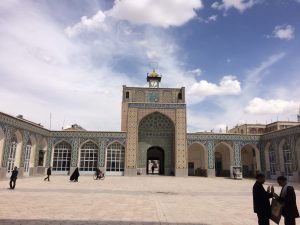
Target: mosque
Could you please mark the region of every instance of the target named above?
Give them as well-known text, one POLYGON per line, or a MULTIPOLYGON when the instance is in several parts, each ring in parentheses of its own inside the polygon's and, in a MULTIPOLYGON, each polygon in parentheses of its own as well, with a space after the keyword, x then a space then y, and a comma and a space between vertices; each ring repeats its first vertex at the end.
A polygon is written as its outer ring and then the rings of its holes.
POLYGON ((267 125, 259 124, 244 124, 222 133, 205 132, 187 133, 185 93, 185 88, 160 88, 161 75, 154 71, 146 75, 150 87, 131 87, 123 86, 123 92, 121 122, 121 131, 112 132, 88 131, 76 124, 69 128, 59 131, 49 130, 38 124, 27 120, 20 115, 16 117, 0 112, 0 180, 9 177, 14 166, 19 167, 19 176, 24 177, 42 175, 47 167, 52 166, 53 174, 66 174, 79 167, 81 174, 93 174, 97 166, 108 175, 143 176, 150 174, 172 176, 198 176, 213 177, 217 176, 228 177, 232 176, 234 171, 243 177, 254 177, 257 172, 261 171, 266 174, 268 178, 274 179, 279 175, 286 175, 290 181, 299 181, 300 173, 300 115, 297 122, 278 121, 267 125))

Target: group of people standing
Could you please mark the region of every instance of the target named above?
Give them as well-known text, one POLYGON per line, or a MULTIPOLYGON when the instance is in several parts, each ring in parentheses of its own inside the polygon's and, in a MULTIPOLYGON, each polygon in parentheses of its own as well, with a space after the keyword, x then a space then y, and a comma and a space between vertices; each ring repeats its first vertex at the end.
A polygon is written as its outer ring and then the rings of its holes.
POLYGON ((278 184, 282 188, 280 193, 278 196, 274 191, 274 186, 268 186, 267 191, 264 189, 263 185, 265 182, 265 175, 260 173, 256 177, 256 181, 253 187, 253 197, 254 211, 257 215, 258 219, 258 225, 270 225, 271 213, 272 209, 270 203, 270 198, 276 199, 281 205, 281 214, 284 218, 285 225, 295 225, 295 219, 299 217, 299 213, 297 208, 296 199, 294 188, 287 183, 287 178, 283 176, 279 176, 277 179, 278 184))

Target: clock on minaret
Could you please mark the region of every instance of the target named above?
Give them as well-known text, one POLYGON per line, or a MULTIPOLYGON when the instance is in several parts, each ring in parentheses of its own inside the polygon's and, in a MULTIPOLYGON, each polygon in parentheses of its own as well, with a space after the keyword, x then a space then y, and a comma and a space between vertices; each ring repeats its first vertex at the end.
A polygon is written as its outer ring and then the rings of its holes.
POLYGON ((147 77, 147 82, 149 83, 149 87, 152 88, 159 88, 159 84, 161 80, 161 75, 160 75, 157 73, 156 72, 154 69, 150 74, 148 72, 147 77))

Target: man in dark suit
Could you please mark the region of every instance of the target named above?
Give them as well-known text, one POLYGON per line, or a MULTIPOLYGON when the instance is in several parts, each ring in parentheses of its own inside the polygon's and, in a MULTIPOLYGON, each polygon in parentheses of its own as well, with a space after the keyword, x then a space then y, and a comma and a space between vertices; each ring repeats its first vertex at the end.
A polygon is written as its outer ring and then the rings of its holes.
POLYGON ((278 184, 282 187, 281 192, 279 197, 279 201, 280 201, 283 203, 282 214, 284 217, 285 225, 295 225, 295 218, 297 218, 299 217, 299 213, 297 207, 296 201, 296 197, 295 192, 293 187, 287 184, 287 178, 283 176, 279 176, 277 179, 278 184))
POLYGON ((45 178, 44 179, 45 182, 48 178, 48 181, 50 181, 51 171, 51 165, 47 170, 47 177, 45 178))
POLYGON ((265 181, 265 175, 259 172, 256 176, 256 182, 253 187, 253 199, 254 211, 257 215, 258 219, 258 224, 261 225, 270 225, 269 221, 271 213, 270 203, 269 199, 273 197, 274 189, 272 185, 272 187, 268 186, 267 192, 264 188, 263 185, 265 181))
POLYGON ((14 171, 13 169, 12 174, 10 178, 10 184, 9 182, 10 188, 10 189, 14 189, 15 187, 18 174, 18 170, 17 167, 14 167, 14 171))

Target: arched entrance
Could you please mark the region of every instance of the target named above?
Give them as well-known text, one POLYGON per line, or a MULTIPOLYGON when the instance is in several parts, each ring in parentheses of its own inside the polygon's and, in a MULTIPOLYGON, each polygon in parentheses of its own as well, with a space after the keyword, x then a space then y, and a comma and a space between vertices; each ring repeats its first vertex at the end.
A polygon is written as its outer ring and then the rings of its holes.
POLYGON ((233 165, 233 151, 231 147, 227 144, 222 142, 215 146, 215 172, 216 176, 225 177, 230 177, 230 166, 233 165))
POLYGON ((116 141, 108 145, 106 153, 106 174, 109 175, 124 175, 124 171, 125 153, 125 147, 121 144, 118 142, 116 141))
POLYGON ((1 126, 0 127, 0 167, 2 166, 2 162, 4 146, 5 136, 4 132, 1 126))
POLYGON ((299 172, 300 168, 300 137, 298 137, 296 141, 296 145, 295 150, 296 148, 295 152, 296 150, 297 162, 297 168, 299 172))
POLYGON ((65 141, 63 141, 55 145, 53 153, 53 164, 52 169, 55 174, 66 174, 70 171, 71 153, 72 148, 70 144, 65 141))
MULTIPOLYGON (((10 141, 10 143, 7 158, 7 172, 6 176, 9 177, 10 177, 12 171, 15 166, 19 168, 20 167, 20 163, 22 150, 22 136, 19 130, 17 130, 12 137, 10 141)), ((19 172, 20 176, 21 176, 24 174, 19 172)))
POLYGON ((289 142, 288 141, 284 139, 285 140, 282 140, 279 146, 279 150, 280 164, 281 171, 283 171, 285 176, 289 179, 287 180, 293 180, 293 155, 291 150, 291 146, 289 142))
POLYGON ((193 143, 193 144, 189 146, 188 153, 188 175, 191 176, 207 176, 207 168, 208 160, 207 152, 204 145, 200 143, 193 143))
POLYGON ((38 167, 44 167, 46 166, 47 150, 47 142, 46 138, 43 138, 41 142, 41 150, 38 151, 38 167))
POLYGON ((255 177, 257 171, 260 171, 260 161, 259 152, 257 148, 254 146, 249 144, 244 146, 243 146, 241 150, 241 159, 242 167, 243 177, 255 177))
POLYGON ((147 174, 151 174, 162 175, 164 174, 164 152, 162 148, 158 147, 152 147, 148 149, 147 154, 147 174))
POLYGON ((79 161, 79 168, 80 170, 83 174, 88 173, 86 174, 91 174, 95 171, 98 166, 98 147, 95 143, 91 141, 88 141, 83 144, 82 144, 80 148, 79 161))
POLYGON ((143 174, 147 174, 149 169, 148 160, 148 156, 152 156, 152 154, 158 156, 163 154, 163 161, 160 161, 160 167, 162 166, 165 168, 160 168, 159 173, 166 175, 174 175, 175 161, 174 142, 175 144, 175 128, 174 124, 171 119, 163 114, 158 112, 154 112, 144 117, 139 124, 138 137, 138 170, 142 172, 143 174))

